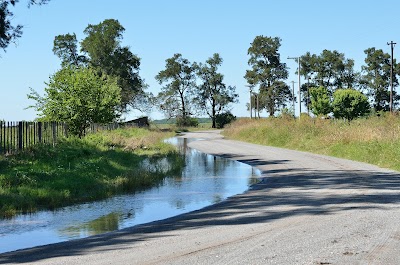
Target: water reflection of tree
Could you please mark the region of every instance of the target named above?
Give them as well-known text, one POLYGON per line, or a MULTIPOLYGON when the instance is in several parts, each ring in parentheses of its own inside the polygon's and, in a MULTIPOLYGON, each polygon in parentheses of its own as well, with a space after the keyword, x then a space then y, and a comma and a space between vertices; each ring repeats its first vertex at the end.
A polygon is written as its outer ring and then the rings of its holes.
POLYGON ((59 231, 61 235, 68 237, 76 237, 76 235, 80 235, 84 234, 88 236, 117 230, 119 229, 119 225, 122 219, 122 215, 119 213, 114 212, 85 223, 80 224, 68 227, 63 229, 59 231))

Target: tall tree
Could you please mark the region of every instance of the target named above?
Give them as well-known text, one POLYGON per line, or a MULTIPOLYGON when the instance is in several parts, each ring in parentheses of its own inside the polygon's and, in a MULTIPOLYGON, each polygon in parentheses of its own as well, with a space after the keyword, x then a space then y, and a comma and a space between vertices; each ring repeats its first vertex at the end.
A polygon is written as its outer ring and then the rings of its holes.
POLYGON ((193 94, 193 90, 195 87, 195 67, 190 61, 182 57, 182 55, 178 53, 172 57, 167 59, 165 69, 158 73, 155 78, 159 83, 164 85, 157 97, 160 102, 159 109, 166 114, 168 118, 176 117, 182 119, 184 124, 187 121, 191 114, 191 105, 193 94))
MULTIPOLYGON (((300 73, 306 80, 310 79, 311 87, 322 86, 328 89, 330 96, 337 88, 355 88, 358 83, 358 73, 354 71, 354 60, 345 58, 344 54, 337 51, 336 50, 332 51, 324 49, 320 55, 312 54, 308 52, 300 58, 301 68, 300 73)), ((305 85, 303 89, 308 89, 305 85)))
MULTIPOLYGON (((377 111, 388 111, 389 109, 390 93, 389 89, 390 85, 391 57, 388 53, 384 53, 382 49, 369 48, 364 51, 365 55, 366 53, 365 65, 362 66, 362 71, 361 86, 367 91, 367 95, 372 99, 373 108, 377 111)), ((394 86, 398 86, 398 79, 396 74, 397 70, 393 76, 393 82, 394 86)), ((395 103, 398 103, 399 97, 394 89, 393 98, 395 103)), ((394 68, 397 69, 400 67, 394 59, 394 68)))
POLYGON ((260 92, 257 97, 258 97, 258 109, 266 109, 268 113, 269 113, 273 116, 276 111, 283 108, 287 105, 288 101, 292 101, 293 97, 289 86, 285 82, 281 81, 274 81, 270 87, 265 87, 263 83, 260 86, 260 92))
POLYGON ((92 123, 108 123, 113 121, 118 118, 120 113, 117 109, 120 102, 120 89, 115 78, 101 74, 100 76, 96 70, 84 67, 65 67, 51 76, 43 97, 36 92, 32 90, 28 97, 36 101, 35 109, 40 112, 40 116, 46 120, 66 122, 71 133, 80 137, 83 136, 84 130, 92 123))
POLYGON ((53 52, 61 59, 62 64, 73 65, 79 65, 84 64, 96 69, 99 71, 111 76, 117 77, 118 84, 121 88, 121 101, 120 110, 124 112, 128 111, 129 107, 141 110, 146 103, 147 94, 143 90, 147 87, 139 75, 140 65, 140 58, 132 53, 128 46, 122 46, 121 42, 123 38, 124 27, 116 19, 107 19, 100 23, 95 25, 89 24, 83 32, 87 35, 80 43, 82 55, 78 54, 77 43, 75 34, 60 35, 55 37, 53 52))
MULTIPOLYGON (((15 4, 19 2, 19 0, 1 0, 0 5, 0 47, 5 51, 9 44, 16 41, 16 39, 22 36, 22 32, 23 26, 21 25, 12 25, 13 13, 9 10, 10 5, 15 6, 15 4)), ((32 5, 40 5, 45 4, 51 0, 28 0, 28 8, 32 5)))
POLYGON ((218 67, 222 65, 223 60, 218 53, 216 53, 207 60, 205 64, 199 64, 195 66, 197 75, 200 79, 202 83, 196 89, 194 100, 200 107, 212 120, 212 128, 216 128, 216 116, 228 110, 229 104, 232 103, 237 102, 238 94, 235 93, 235 87, 227 86, 223 81, 224 76, 220 73, 218 73, 218 67))
POLYGON ((67 66, 72 65, 76 66, 83 65, 88 59, 83 55, 79 55, 78 44, 75 33, 71 34, 59 35, 55 37, 53 47, 53 53, 60 58, 62 62, 62 66, 67 66))
POLYGON ((291 99, 283 96, 291 94, 288 86, 282 86, 282 81, 287 79, 288 75, 288 72, 286 64, 280 61, 280 53, 278 52, 280 45, 281 39, 277 37, 267 37, 260 35, 262 36, 256 36, 249 49, 247 54, 251 56, 248 62, 252 69, 246 71, 245 78, 250 85, 259 85, 260 95, 262 91, 267 96, 268 106, 267 110, 272 117, 276 110, 282 106, 281 101, 285 102, 291 99), (286 91, 282 94, 282 89, 286 91))

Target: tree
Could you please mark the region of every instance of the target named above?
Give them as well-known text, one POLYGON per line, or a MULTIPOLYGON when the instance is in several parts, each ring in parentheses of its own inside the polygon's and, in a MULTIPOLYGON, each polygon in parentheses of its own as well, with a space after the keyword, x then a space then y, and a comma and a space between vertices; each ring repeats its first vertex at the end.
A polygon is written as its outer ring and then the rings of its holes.
POLYGON ((333 101, 332 105, 333 111, 335 118, 344 118, 349 121, 353 120, 353 119, 358 117, 365 116, 370 110, 370 106, 367 98, 362 92, 352 89, 339 89, 335 91, 333 97, 333 101))
MULTIPOLYGON (((378 50, 374 48, 369 48, 364 51, 365 55, 366 53, 365 65, 362 66, 362 71, 361 86, 367 91, 367 95, 372 98, 372 102, 373 106, 376 111, 389 111, 390 93, 389 89, 390 85, 391 57, 389 54, 385 53, 380 49, 378 50)), ((397 70, 393 76, 393 81, 394 87, 398 85, 398 79, 396 74, 397 70)), ((394 102, 398 102, 400 98, 394 89, 393 94, 394 102)), ((395 69, 400 67, 394 59, 394 67, 395 69)))
MULTIPOLYGON (((345 58, 344 54, 337 51, 336 50, 332 51, 324 49, 320 55, 312 54, 308 52, 300 58, 301 68, 300 73, 306 80, 310 79, 312 87, 321 86, 327 88, 331 96, 335 90, 339 88, 355 88, 358 83, 359 74, 354 71, 354 60, 345 58)), ((303 90, 307 89, 306 85, 303 90)))
POLYGON ((230 103, 237 102, 238 94, 235 93, 235 87, 227 86, 223 82, 223 75, 217 72, 219 66, 221 66, 223 61, 219 54, 217 52, 207 60, 205 64, 196 64, 195 67, 197 75, 202 82, 196 89, 194 100, 200 107, 212 120, 212 128, 216 128, 216 116, 226 111, 230 103))
POLYGON ((292 100, 292 94, 288 85, 282 81, 274 81, 270 87, 267 87, 263 84, 260 85, 260 93, 258 94, 259 108, 261 109, 265 108, 270 115, 273 116, 277 110, 280 110, 286 106, 287 102, 292 100))
POLYGON ((310 96, 311 100, 310 105, 310 109, 314 115, 319 116, 325 116, 332 112, 331 98, 328 94, 328 90, 326 88, 319 86, 321 87, 310 88, 310 96))
POLYGON ((60 35, 55 37, 53 51, 61 60, 63 65, 79 65, 83 64, 91 67, 110 76, 116 77, 118 84, 121 88, 121 97, 120 112, 127 112, 129 107, 141 110, 148 104, 147 95, 144 91, 146 87, 143 81, 139 75, 140 65, 140 58, 135 55, 125 46, 121 46, 121 42, 123 38, 124 27, 116 19, 107 19, 96 25, 89 24, 84 31, 86 37, 82 40, 80 44, 83 55, 77 54, 77 43, 75 34, 60 35))
POLYGON ((165 113, 170 118, 174 117, 177 118, 181 118, 185 122, 190 117, 191 113, 190 111, 193 94, 193 90, 195 87, 195 66, 186 59, 179 53, 166 60, 165 70, 160 71, 155 77, 159 84, 165 84, 161 89, 161 91, 157 97, 160 102, 159 109, 165 113))
MULTIPOLYGON (((22 32, 23 26, 21 25, 12 25, 11 20, 12 22, 13 14, 9 9, 9 5, 15 6, 15 4, 20 0, 1 0, 0 5, 0 47, 5 51, 9 44, 14 41, 18 38, 22 36, 22 32)), ((45 4, 51 0, 28 0, 28 8, 32 5, 40 5, 45 4)))
POLYGON ((98 123, 105 124, 116 120, 120 114, 117 109, 120 103, 120 89, 115 78, 103 74, 99 75, 97 71, 93 69, 84 67, 65 67, 50 77, 50 81, 46 84, 45 93, 43 97, 33 90, 27 97, 36 101, 35 109, 40 112, 40 116, 45 120, 54 121, 66 122, 69 130, 72 134, 82 137, 86 128, 92 123, 98 123))
POLYGON ((78 45, 75 33, 71 34, 59 35, 54 38, 53 53, 60 58, 62 62, 62 66, 67 66, 71 65, 78 66, 85 64, 88 59, 84 56, 79 54, 78 49, 78 45))
POLYGON ((259 85, 260 94, 264 94, 268 103, 265 104, 268 106, 267 110, 272 117, 276 110, 280 108, 282 102, 286 102, 291 99, 286 97, 286 95, 291 95, 289 87, 282 86, 282 80, 287 79, 288 75, 287 67, 285 63, 281 63, 278 50, 281 45, 281 39, 277 37, 274 38, 270 37, 265 37, 261 35, 256 37, 248 50, 248 55, 250 55, 248 62, 252 69, 246 71, 245 78, 250 85, 259 85), (285 92, 282 94, 282 89, 286 90, 286 87, 289 91, 289 94, 285 92))

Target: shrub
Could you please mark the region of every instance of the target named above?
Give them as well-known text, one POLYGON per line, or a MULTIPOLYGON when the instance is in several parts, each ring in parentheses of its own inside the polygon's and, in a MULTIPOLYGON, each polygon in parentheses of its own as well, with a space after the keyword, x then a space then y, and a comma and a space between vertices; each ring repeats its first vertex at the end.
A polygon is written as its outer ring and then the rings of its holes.
POLYGON ((179 127, 198 127, 199 122, 198 121, 196 118, 190 117, 182 118, 184 117, 180 117, 176 119, 176 125, 179 127))
POLYGON ((236 120, 236 116, 235 116, 230 112, 224 112, 226 113, 217 114, 216 117, 216 124, 217 128, 222 128, 226 125, 230 123, 235 120, 236 120))
POLYGON ((370 107, 367 97, 362 93, 358 91, 351 89, 337 89, 333 95, 333 101, 332 105, 333 111, 335 118, 344 118, 350 121, 358 117, 362 117, 369 113, 370 107))

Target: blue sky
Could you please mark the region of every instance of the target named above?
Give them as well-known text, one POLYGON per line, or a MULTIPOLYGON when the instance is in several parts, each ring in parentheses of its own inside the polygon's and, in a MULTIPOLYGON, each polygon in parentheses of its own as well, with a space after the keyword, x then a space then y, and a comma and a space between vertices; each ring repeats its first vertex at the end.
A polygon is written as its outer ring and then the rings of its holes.
MULTIPOLYGON (((172 57, 174 53, 180 53, 190 61, 203 62, 214 53, 218 52, 225 61, 220 69, 225 76, 225 84, 235 86, 239 96, 239 103, 233 106, 232 113, 237 116, 250 116, 245 106, 248 101, 248 89, 243 75, 249 68, 247 50, 256 35, 278 37, 282 38, 281 58, 290 68, 290 75, 287 83, 298 80, 295 74, 297 63, 293 60, 288 60, 287 56, 298 56, 309 52, 319 54, 323 49, 336 50, 355 60, 356 70, 360 70, 365 58, 364 50, 372 46, 390 53, 390 47, 387 42, 394 41, 400 43, 400 31, 398 13, 400 9, 400 1, 396 0, 334 0, 274 0, 204 0, 200 1, 180 0, 52 0, 48 5, 26 8, 26 0, 21 0, 13 10, 15 16, 13 22, 24 25, 24 33, 16 45, 10 45, 6 52, 0 51, 0 91, 1 95, 0 118, 8 121, 19 120, 32 120, 37 116, 35 111, 26 107, 33 104, 26 96, 32 88, 43 95, 45 83, 60 67, 60 61, 52 52, 54 37, 59 34, 76 33, 78 40, 84 39, 83 31, 88 24, 97 24, 108 18, 117 19, 125 28, 123 45, 130 46, 132 52, 141 58, 141 67, 140 74, 149 86, 148 90, 156 94, 160 91, 160 85, 153 79, 159 71, 164 69, 166 59, 172 57)), ((163 118, 162 114, 155 111, 149 115, 154 119, 163 118)), ((127 120, 143 114, 135 112, 126 115, 127 120)), ((396 53, 400 54, 400 47, 396 46, 394 58, 398 58, 396 53)))

